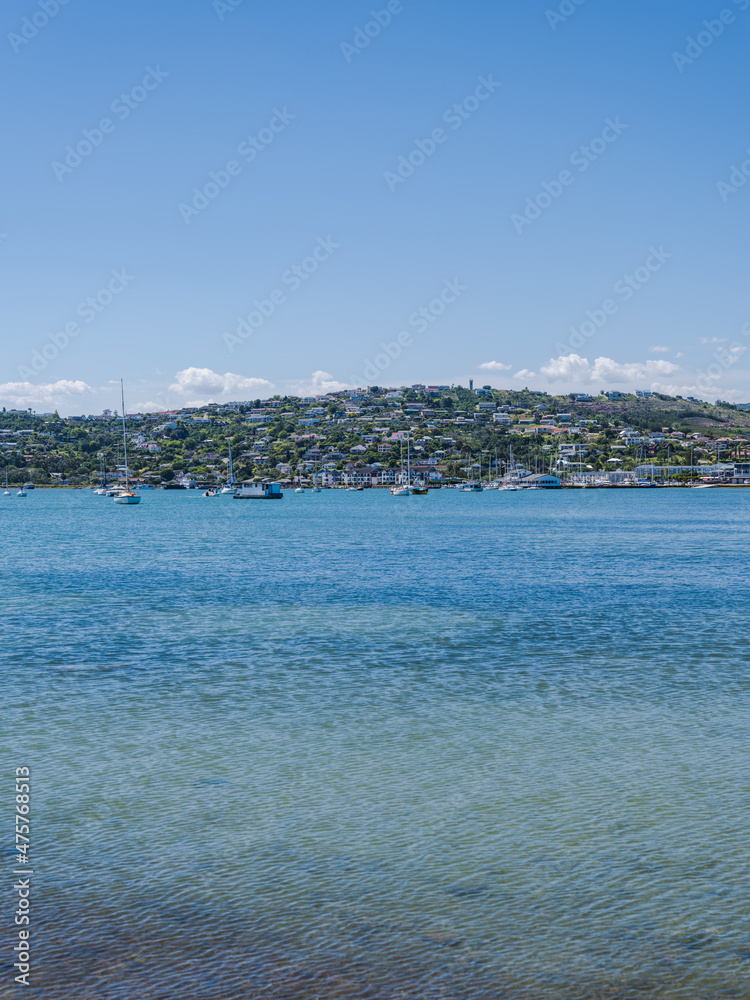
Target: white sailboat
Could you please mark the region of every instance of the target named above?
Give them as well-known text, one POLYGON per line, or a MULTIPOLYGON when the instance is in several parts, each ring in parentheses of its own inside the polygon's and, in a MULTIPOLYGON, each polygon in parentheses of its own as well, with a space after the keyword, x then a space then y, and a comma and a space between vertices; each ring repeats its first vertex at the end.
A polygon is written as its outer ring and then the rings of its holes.
POLYGON ((407 469, 406 482, 404 482, 403 453, 403 438, 400 439, 401 459, 401 466, 400 481, 399 485, 391 487, 390 492, 392 496, 408 496, 412 495, 412 489, 410 485, 410 439, 407 431, 407 469))
POLYGON ((122 378, 121 381, 122 420, 123 432, 124 459, 125 467, 125 488, 117 493, 114 497, 114 503, 124 505, 140 504, 141 497, 135 494, 129 487, 129 476, 126 437, 126 424, 124 398, 124 386, 122 378))
POLYGON ((507 491, 517 491, 521 488, 518 484, 519 475, 513 455, 512 444, 509 451, 509 460, 506 466, 506 473, 498 490, 507 491))
POLYGON ((8 471, 6 466, 5 475, 5 490, 3 495, 9 498, 11 497, 11 493, 8 487, 8 471))
POLYGON ((100 453, 100 473, 101 479, 100 486, 93 490, 94 495, 108 495, 108 490, 106 484, 105 462, 104 457, 104 453, 100 453))
POLYGON ((467 482, 461 489, 462 492, 478 493, 484 491, 481 482, 481 452, 480 455, 480 466, 479 481, 478 483, 470 480, 470 476, 472 475, 472 464, 471 462, 472 456, 470 451, 466 473, 467 473, 467 482))
POLYGON ((234 496, 237 490, 237 485, 234 476, 231 437, 226 439, 229 445, 229 478, 225 486, 221 489, 220 493, 223 495, 230 495, 234 496))

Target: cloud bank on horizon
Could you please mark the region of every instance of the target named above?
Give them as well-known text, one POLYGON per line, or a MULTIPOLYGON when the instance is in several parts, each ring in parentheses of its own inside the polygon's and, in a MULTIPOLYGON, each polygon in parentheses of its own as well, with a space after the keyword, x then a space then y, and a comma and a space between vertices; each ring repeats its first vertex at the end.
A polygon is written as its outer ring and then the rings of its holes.
MULTIPOLYGON (((748 348, 743 344, 715 353, 722 361, 699 371, 690 371, 667 359, 651 359, 641 362, 619 362, 603 355, 592 360, 574 353, 551 358, 537 372, 523 368, 510 375, 511 365, 495 361, 479 363, 476 369, 492 379, 493 388, 518 389, 519 384, 555 395, 613 388, 631 392, 637 389, 648 389, 668 395, 693 395, 713 402, 718 396, 729 401, 746 401, 749 392, 739 387, 727 387, 722 381, 748 348)), ((230 372, 220 373, 206 367, 192 366, 181 370, 161 384, 141 382, 126 388, 126 407, 129 412, 158 412, 187 406, 196 407, 210 403, 245 402, 274 395, 315 396, 356 388, 353 384, 338 380, 329 372, 317 369, 306 379, 275 383, 266 378, 230 372), (150 397, 133 396, 145 388, 150 390, 150 397)), ((64 416, 116 407, 119 396, 116 383, 95 387, 82 380, 59 380, 51 383, 9 382, 0 385, 0 406, 10 409, 31 409, 37 412, 58 412, 64 416)), ((468 376, 461 376, 444 382, 468 385, 468 376)), ((734 381, 746 385, 746 374, 736 370, 734 381)), ((389 385, 413 384, 390 379, 389 385)))

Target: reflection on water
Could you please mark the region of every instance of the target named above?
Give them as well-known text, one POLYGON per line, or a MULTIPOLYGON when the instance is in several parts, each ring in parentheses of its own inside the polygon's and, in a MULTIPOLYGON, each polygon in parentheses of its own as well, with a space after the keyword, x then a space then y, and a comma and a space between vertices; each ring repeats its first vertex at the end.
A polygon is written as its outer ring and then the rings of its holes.
POLYGON ((149 494, 139 508, 112 509, 105 497, 39 492, 5 518, 9 586, 0 595, 6 633, 9 760, 34 767, 36 994, 41 998, 377 998, 749 997, 750 936, 747 919, 747 574, 740 554, 747 540, 750 495, 717 491, 645 491, 638 493, 433 495, 400 505, 387 494, 289 494, 281 505, 201 504, 188 494, 149 494))

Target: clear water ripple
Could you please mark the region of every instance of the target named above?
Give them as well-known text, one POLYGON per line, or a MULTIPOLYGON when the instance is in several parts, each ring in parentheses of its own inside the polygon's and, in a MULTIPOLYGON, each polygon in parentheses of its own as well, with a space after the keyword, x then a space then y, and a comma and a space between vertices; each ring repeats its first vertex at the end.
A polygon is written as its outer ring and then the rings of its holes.
POLYGON ((245 997, 443 1000, 660 997, 749 998, 750 929, 748 922, 748 570, 743 554, 750 534, 750 495, 734 491, 661 491, 460 495, 446 491, 400 503, 383 492, 288 495, 279 505, 254 505, 177 493, 147 493, 133 510, 81 492, 40 491, 3 506, 4 757, 6 768, 28 760, 34 769, 37 966, 35 993, 40 999, 245 997))

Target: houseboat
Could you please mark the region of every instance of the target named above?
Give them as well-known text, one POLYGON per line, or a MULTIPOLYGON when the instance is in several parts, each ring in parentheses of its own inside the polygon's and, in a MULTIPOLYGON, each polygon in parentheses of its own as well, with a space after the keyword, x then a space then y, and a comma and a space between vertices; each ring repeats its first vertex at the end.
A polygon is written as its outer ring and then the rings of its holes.
POLYGON ((283 499, 283 494, 279 482, 260 482, 252 480, 248 480, 243 482, 240 489, 234 495, 234 499, 283 499))

